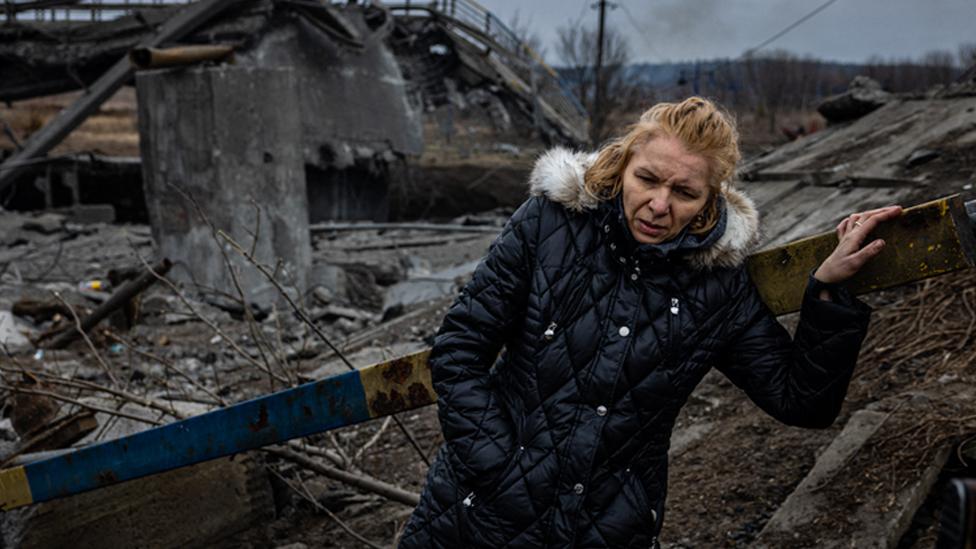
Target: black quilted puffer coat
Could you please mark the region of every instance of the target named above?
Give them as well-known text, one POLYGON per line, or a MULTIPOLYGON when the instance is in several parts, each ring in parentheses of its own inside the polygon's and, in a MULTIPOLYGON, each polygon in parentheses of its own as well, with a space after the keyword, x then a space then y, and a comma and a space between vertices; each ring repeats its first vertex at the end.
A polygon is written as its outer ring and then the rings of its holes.
POLYGON ((869 309, 839 288, 831 288, 832 302, 817 299, 818 284, 811 276, 796 333, 792 339, 761 301, 742 264, 757 236, 758 216, 750 200, 733 190, 725 195, 723 221, 705 237, 686 235, 662 246, 639 245, 629 233, 616 200, 598 202, 582 191, 582 174, 592 157, 556 148, 539 159, 531 179, 533 196, 518 209, 450 310, 436 338, 430 360, 445 443, 430 469, 420 503, 404 531, 399 548, 532 547, 654 547, 664 513, 670 433, 680 408, 710 367, 717 367, 764 410, 785 424, 827 428, 839 412, 868 323, 869 309))

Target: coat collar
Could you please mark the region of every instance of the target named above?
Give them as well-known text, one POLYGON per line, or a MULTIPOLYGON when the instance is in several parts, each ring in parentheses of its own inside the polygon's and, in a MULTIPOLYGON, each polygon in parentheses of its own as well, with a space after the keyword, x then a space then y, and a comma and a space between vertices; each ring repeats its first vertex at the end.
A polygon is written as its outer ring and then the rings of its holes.
MULTIPOLYGON (((604 220, 606 212, 614 211, 584 189, 584 173, 596 158, 596 153, 581 153, 558 147, 549 150, 537 160, 530 177, 530 195, 543 196, 562 205, 567 209, 575 212, 594 211, 604 220)), ((740 191, 723 185, 722 197, 725 203, 725 226, 722 234, 706 240, 707 244, 686 254, 690 263, 698 269, 705 269, 722 267, 733 268, 742 265, 759 240, 759 215, 751 199, 740 191)))

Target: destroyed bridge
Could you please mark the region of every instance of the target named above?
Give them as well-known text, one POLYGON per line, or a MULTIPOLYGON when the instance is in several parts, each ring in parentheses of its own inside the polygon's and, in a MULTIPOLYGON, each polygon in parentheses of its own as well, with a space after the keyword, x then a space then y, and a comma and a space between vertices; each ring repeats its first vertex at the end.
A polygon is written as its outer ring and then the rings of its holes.
MULTIPOLYGON (((309 540, 316 525, 294 502, 336 521, 336 530, 314 530, 323 545, 393 537, 418 497, 430 455, 441 443, 426 357, 432 335, 456 293, 511 211, 471 213, 450 224, 384 223, 388 193, 424 149, 424 113, 446 106, 483 109, 494 126, 515 125, 547 143, 581 145, 587 141, 587 115, 551 69, 492 14, 471 0, 336 5, 310 0, 204 0, 192 3, 7 1, 0 33, 0 98, 11 104, 45 94, 80 90, 72 104, 16 145, 0 166, 0 203, 23 206, 0 214, 0 370, 8 404, 0 426, 0 545, 14 547, 73 545, 264 546, 309 540), (136 87, 140 157, 129 158, 51 151, 127 83, 136 87), (74 218, 109 169, 120 171, 149 224, 83 223, 74 218)), ((674 546, 897 546, 905 533, 925 530, 912 522, 946 464, 976 453, 958 441, 976 432, 971 344, 976 324, 974 205, 964 194, 972 189, 976 136, 976 81, 916 97, 871 94, 871 104, 849 119, 748 160, 741 182, 762 213, 766 235, 748 267, 768 307, 787 321, 798 306, 808 274, 837 244, 831 228, 842 215, 891 203, 913 206, 878 232, 890 245, 850 283, 877 311, 840 425, 830 431, 797 433, 772 423, 721 380, 706 378, 682 413, 671 445, 674 546)))

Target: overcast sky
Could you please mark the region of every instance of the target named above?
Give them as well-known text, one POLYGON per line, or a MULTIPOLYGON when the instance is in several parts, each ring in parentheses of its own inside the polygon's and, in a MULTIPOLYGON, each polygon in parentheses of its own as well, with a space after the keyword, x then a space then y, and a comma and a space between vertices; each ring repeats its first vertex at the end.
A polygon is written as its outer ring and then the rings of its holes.
MULTIPOLYGON (((734 57, 757 45, 822 4, 824 0, 614 0, 620 7, 608 11, 607 23, 628 37, 634 62, 655 62, 734 57)), ((861 62, 873 55, 885 57, 917 57, 931 49, 949 49, 955 54, 961 42, 976 42, 976 0, 838 0, 829 7, 768 46, 836 61, 861 62)), ((557 28, 579 20, 594 26, 597 20, 596 0, 480 0, 483 5, 508 24, 517 13, 523 23, 529 23, 542 40, 548 62, 559 64, 556 48, 557 28)))

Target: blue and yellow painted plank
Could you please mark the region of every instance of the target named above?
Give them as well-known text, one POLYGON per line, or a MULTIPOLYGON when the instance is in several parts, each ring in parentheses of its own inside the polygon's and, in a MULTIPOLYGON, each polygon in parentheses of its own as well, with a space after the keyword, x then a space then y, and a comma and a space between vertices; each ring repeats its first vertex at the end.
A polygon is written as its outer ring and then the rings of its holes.
POLYGON ((79 493, 116 483, 158 473, 308 435, 431 404, 436 400, 426 362, 429 351, 424 351, 264 396, 125 437, 82 448, 73 452, 0 471, 0 511, 79 493))
MULTIPOLYGON (((149 475, 428 405, 436 401, 427 360, 430 351, 424 351, 258 398, 170 424, 0 472, 0 511, 74 494, 149 475)), ((976 243, 971 222, 958 195, 908 209, 903 216, 884 225, 873 235, 887 239, 886 250, 847 285, 859 294, 973 266, 976 243)), ((809 274, 830 252, 837 243, 834 233, 826 233, 753 255, 749 261, 750 272, 766 302, 777 315, 797 310, 809 274)))

